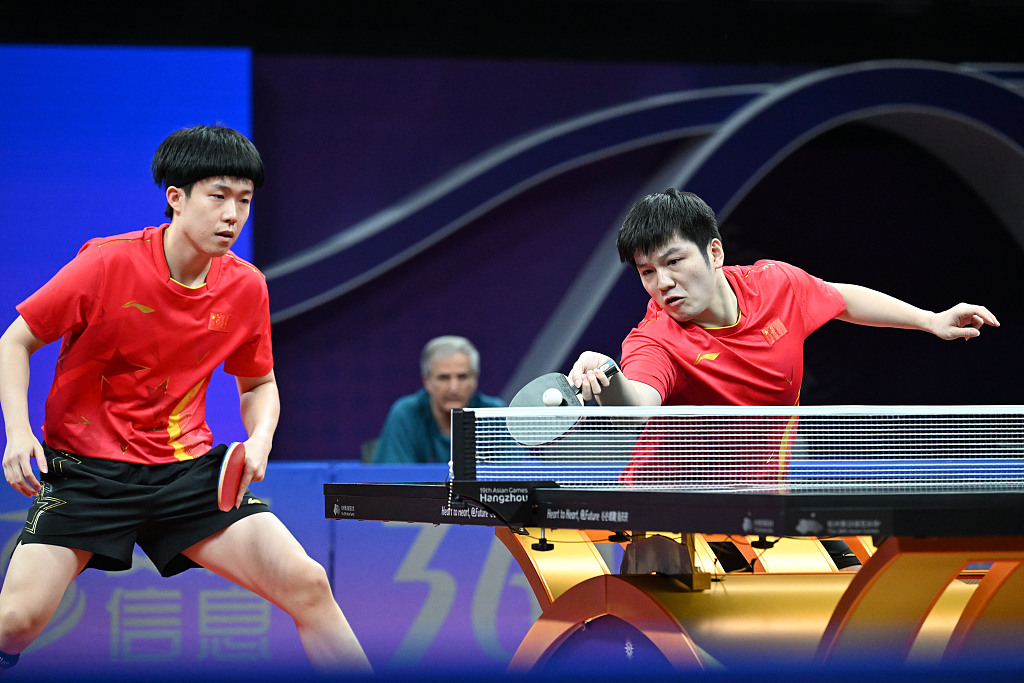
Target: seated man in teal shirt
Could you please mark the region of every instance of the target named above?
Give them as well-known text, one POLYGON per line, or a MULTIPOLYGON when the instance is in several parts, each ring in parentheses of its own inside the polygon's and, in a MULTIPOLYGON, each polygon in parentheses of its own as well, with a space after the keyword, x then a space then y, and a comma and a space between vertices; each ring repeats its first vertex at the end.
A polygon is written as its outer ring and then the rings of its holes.
POLYGON ((443 336, 428 341, 421 354, 421 373, 424 387, 415 393, 398 399, 391 407, 382 429, 373 458, 374 463, 411 463, 448 462, 450 458, 451 410, 469 407, 505 407, 501 399, 480 393, 477 389, 479 374, 479 352, 465 337, 443 336))

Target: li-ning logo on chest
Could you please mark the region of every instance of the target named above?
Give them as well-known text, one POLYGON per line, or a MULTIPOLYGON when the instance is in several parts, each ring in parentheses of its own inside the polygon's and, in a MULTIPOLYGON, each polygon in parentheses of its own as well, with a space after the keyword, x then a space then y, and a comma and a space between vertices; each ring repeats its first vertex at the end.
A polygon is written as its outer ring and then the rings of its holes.
POLYGON ((136 309, 146 314, 154 312, 155 309, 138 302, 132 299, 123 304, 121 308, 126 309, 131 308, 136 309))

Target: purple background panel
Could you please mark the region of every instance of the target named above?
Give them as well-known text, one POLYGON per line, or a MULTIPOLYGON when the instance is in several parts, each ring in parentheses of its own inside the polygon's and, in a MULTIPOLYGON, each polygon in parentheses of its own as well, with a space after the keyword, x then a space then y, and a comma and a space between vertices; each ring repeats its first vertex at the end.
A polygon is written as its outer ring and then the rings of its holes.
POLYGON ((740 66, 259 56, 255 61, 255 132, 269 165, 287 169, 263 190, 256 257, 269 278, 278 376, 284 404, 276 453, 280 459, 359 458, 361 444, 375 437, 393 400, 419 388, 418 356, 424 342, 437 334, 465 334, 482 353, 481 390, 508 399, 532 376, 568 368, 581 350, 594 349, 617 357, 621 341, 642 315, 647 297, 629 268, 619 265, 607 238, 636 198, 669 185, 686 170, 720 213, 728 263, 747 263, 761 257, 789 261, 825 279, 865 284, 937 311, 964 300, 987 305, 1004 324, 970 345, 939 342, 927 335, 830 323, 808 341, 803 403, 1013 403, 1024 362, 1011 349, 1023 307, 1006 286, 1006 274, 1021 271, 1021 243, 963 177, 926 148, 857 119, 867 111, 919 107, 973 122, 1019 148, 1020 89, 986 75, 939 65, 897 63, 826 70, 740 66), (606 263, 612 286, 556 316, 592 261, 606 263), (493 161, 495 165, 440 197, 397 218, 422 192, 493 161), (677 131, 639 115, 652 102, 682 97, 677 131), (281 266, 341 238, 355 241, 336 255, 291 271, 281 266), (327 292, 341 282, 345 287, 304 313, 285 314, 309 292, 327 292), (985 265, 953 258, 972 237, 985 249, 985 265), (949 385, 935 367, 970 376, 969 389, 949 385), (545 336, 552 327, 582 327, 575 336, 545 336), (591 319, 579 304, 598 307, 591 319))

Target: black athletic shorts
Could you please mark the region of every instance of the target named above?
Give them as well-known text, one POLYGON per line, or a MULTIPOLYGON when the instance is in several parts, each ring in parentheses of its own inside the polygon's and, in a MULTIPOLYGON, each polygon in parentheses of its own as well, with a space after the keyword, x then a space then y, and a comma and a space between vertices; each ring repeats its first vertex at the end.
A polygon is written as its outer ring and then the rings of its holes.
POLYGON ((55 450, 44 445, 49 471, 41 476, 43 488, 33 501, 20 540, 23 544, 40 543, 84 550, 95 554, 86 566, 110 571, 131 569, 134 546, 138 544, 164 577, 198 566, 180 553, 187 548, 251 514, 269 511, 269 507, 246 491, 241 507, 224 512, 217 505, 217 489, 221 464, 227 448, 221 444, 197 459, 161 465, 144 465, 84 457, 55 450))

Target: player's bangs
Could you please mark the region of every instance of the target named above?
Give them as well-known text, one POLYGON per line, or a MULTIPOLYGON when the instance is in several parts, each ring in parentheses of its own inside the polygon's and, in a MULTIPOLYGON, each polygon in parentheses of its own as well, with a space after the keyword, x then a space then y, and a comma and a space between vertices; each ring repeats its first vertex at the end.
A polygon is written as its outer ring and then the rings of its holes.
POLYGON ((627 216, 617 237, 617 249, 622 263, 629 263, 635 267, 635 253, 648 254, 665 247, 677 234, 676 220, 663 202, 652 201, 652 197, 648 197, 637 203, 627 216))
POLYGON ((186 187, 207 177, 230 177, 252 180, 255 189, 261 187, 264 181, 264 168, 262 160, 254 145, 241 134, 227 128, 201 126, 179 131, 167 138, 157 151, 153 161, 152 171, 155 182, 165 187, 186 187))
POLYGON ((617 247, 621 262, 635 266, 635 253, 648 254, 662 249, 677 237, 694 242, 703 251, 712 240, 720 237, 714 213, 707 204, 691 193, 683 192, 671 188, 663 193, 651 194, 636 202, 627 215, 617 237, 617 247))

